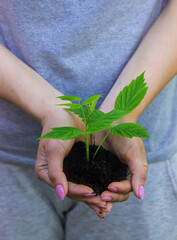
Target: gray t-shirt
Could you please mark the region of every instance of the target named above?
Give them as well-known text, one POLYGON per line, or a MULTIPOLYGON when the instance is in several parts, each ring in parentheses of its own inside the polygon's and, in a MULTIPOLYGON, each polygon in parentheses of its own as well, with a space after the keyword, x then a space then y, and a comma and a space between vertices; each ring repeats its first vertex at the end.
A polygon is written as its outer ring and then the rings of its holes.
MULTIPOLYGON (((124 67, 138 46, 145 34, 164 8, 167 2, 166 0, 136 0, 132 1, 126 0, 101 0, 97 1, 93 0, 39 0, 35 1, 7 0, 0 0, 0 42, 18 57, 41 75, 52 85, 64 94, 72 94, 80 96, 84 99, 89 96, 95 94, 103 94, 104 98, 108 93, 124 67)), ((151 138, 144 141, 146 149, 148 160, 153 161, 163 160, 168 158, 177 151, 177 129, 176 125, 177 117, 176 95, 177 87, 177 81, 174 79, 159 95, 143 113, 138 122, 147 129, 151 138)), ((0 160, 9 162, 18 162, 26 164, 35 162, 37 148, 38 142, 35 140, 40 136, 41 128, 40 124, 18 108, 8 103, 0 100, 0 160)))

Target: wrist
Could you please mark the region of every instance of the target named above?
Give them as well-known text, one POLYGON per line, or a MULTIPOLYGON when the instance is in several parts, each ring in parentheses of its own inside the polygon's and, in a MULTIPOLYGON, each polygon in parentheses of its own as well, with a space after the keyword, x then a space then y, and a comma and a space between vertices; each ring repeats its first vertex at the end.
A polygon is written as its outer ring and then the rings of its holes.
POLYGON ((134 114, 132 113, 134 112, 132 112, 128 114, 123 117, 119 120, 119 123, 136 123, 138 119, 138 117, 134 114))
POLYGON ((57 91, 58 90, 48 88, 50 89, 43 88, 43 90, 42 88, 39 94, 39 90, 36 94, 33 94, 37 96, 37 101, 34 106, 32 106, 33 104, 34 103, 30 104, 29 109, 27 112, 35 118, 42 124, 42 121, 43 123, 45 117, 50 113, 54 112, 56 109, 56 104, 59 104, 57 97, 63 95, 57 91))
MULTIPOLYGON (((55 119, 56 117, 62 119, 69 117, 67 116, 72 114, 68 112, 64 109, 63 110, 63 106, 58 106, 58 104, 70 103, 68 102, 70 101, 61 101, 63 100, 56 98, 63 95, 59 92, 58 92, 57 96, 56 94, 49 98, 50 99, 46 102, 45 106, 40 113, 38 117, 39 117, 38 119, 42 126, 44 126, 47 121, 51 119, 55 119)), ((63 121, 65 121, 64 119, 63 121)))

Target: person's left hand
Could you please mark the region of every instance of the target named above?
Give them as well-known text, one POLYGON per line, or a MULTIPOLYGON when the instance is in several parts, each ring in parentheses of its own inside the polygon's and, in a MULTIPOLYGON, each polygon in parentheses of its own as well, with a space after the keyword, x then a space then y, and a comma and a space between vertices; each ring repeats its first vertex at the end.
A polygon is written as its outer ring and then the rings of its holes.
MULTIPOLYGON (((101 199, 106 201, 113 205, 114 202, 121 202, 126 201, 129 197, 132 191, 134 191, 135 195, 143 201, 144 199, 144 185, 146 180, 148 169, 144 145, 142 139, 134 137, 133 139, 120 137, 110 134, 104 142, 102 146, 106 149, 109 150, 118 156, 121 161, 128 165, 129 170, 128 171, 127 179, 119 182, 113 182, 109 184, 108 189, 101 194, 101 199)), ((100 132, 93 135, 93 141, 97 146, 104 137, 107 132, 107 130, 100 132)))

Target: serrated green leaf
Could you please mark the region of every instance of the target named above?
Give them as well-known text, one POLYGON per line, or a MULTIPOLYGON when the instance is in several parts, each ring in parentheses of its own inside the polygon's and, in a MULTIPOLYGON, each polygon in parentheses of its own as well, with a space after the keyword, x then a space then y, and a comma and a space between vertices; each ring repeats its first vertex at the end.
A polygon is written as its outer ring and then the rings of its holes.
POLYGON ((88 109, 86 107, 82 107, 83 109, 83 112, 82 110, 81 108, 77 109, 71 109, 73 108, 68 109, 66 108, 65 110, 69 111, 75 114, 76 115, 78 115, 83 121, 84 118, 83 113, 84 110, 84 113, 87 120, 88 116, 88 109))
MULTIPOLYGON (((84 110, 85 117, 87 121, 88 117, 88 108, 84 107, 82 107, 83 109, 83 111, 82 111, 81 107, 80 109, 68 109, 66 108, 65 110, 69 111, 75 114, 76 115, 78 115, 83 121, 84 119, 83 113, 84 110)), ((90 125, 97 120, 104 115, 105 115, 105 113, 97 109, 94 109, 92 113, 91 114, 90 119, 89 119, 87 124, 90 125)))
POLYGON ((109 132, 117 136, 132 138, 133 137, 146 138, 150 138, 150 137, 147 132, 145 128, 144 128, 138 124, 134 123, 122 123, 114 127, 111 127, 109 130, 109 132))
POLYGON ((94 95, 88 98, 84 101, 83 100, 82 105, 86 105, 91 104, 91 108, 90 106, 91 113, 93 111, 96 105, 99 98, 103 96, 101 95, 94 95))
POLYGON ((99 118, 94 122, 91 124, 90 125, 86 132, 88 133, 86 134, 90 134, 101 131, 111 126, 111 124, 115 122, 116 121, 117 121, 128 113, 129 112, 121 111, 113 110, 105 114, 99 118))
POLYGON ((72 95, 64 95, 66 96, 62 96, 56 97, 62 100, 71 101, 78 101, 78 103, 81 99, 82 98, 72 95))
POLYGON ((91 112, 91 116, 88 122, 88 125, 90 125, 99 119, 99 118, 104 116, 105 114, 105 113, 97 109, 94 109, 92 113, 91 112))
POLYGON ((80 105, 76 103, 67 103, 65 104, 57 104, 57 106, 65 106, 69 107, 73 109, 77 109, 81 108, 81 105, 80 105))
POLYGON ((123 110, 131 112, 134 109, 138 106, 143 99, 146 94, 148 87, 147 89, 145 81, 144 76, 144 72, 135 79, 137 80, 132 80, 130 84, 128 86, 124 87, 117 97, 115 102, 114 109, 119 110, 123 110))
POLYGON ((52 128, 52 131, 51 131, 39 138, 40 139, 48 139, 48 138, 64 140, 74 139, 84 134, 85 133, 80 130, 76 128, 72 127, 58 127, 56 128, 52 128))

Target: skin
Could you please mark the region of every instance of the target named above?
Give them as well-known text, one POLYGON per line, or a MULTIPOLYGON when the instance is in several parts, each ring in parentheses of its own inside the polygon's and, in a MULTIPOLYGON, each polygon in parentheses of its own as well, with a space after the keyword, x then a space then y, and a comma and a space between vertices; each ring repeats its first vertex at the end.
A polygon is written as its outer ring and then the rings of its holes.
MULTIPOLYGON (((150 29, 144 38, 134 54, 125 67, 108 95, 102 104, 100 110, 107 112, 113 109, 115 100, 118 94, 124 86, 129 84, 131 80, 136 78, 139 75, 146 70, 145 77, 148 87, 148 91, 145 97, 139 106, 131 113, 122 118, 120 122, 136 122, 138 118, 152 101, 177 73, 177 43, 176 45, 177 37, 177 2, 174 0, 170 0, 165 9, 150 29)), ((130 169, 132 176, 128 183, 111 183, 110 186, 115 187, 124 191, 125 184, 129 185, 129 188, 126 194, 132 190, 139 199, 139 193, 138 191, 140 186, 144 186, 147 177, 148 169, 144 145, 141 139, 133 138, 134 139, 122 138, 116 136, 110 135, 104 145, 114 152, 120 157, 122 161, 126 163, 130 169)), ((119 194, 112 193, 109 191, 102 193, 101 197, 112 197, 114 202, 120 201, 119 194)), ((107 131, 101 133, 103 138, 107 131)), ((100 141, 100 134, 98 134, 98 144, 100 141)), ((126 200, 125 196, 124 200, 126 200)))
MULTIPOLYGON (((146 180, 148 169, 144 146, 142 140, 136 138, 130 139, 117 137, 110 135, 104 144, 109 149, 117 154, 128 166, 131 172, 131 177, 124 181, 111 183, 110 186, 118 189, 118 191, 105 191, 99 196, 84 197, 84 194, 88 194, 94 191, 88 187, 68 182, 62 170, 63 162, 64 158, 72 148, 74 141, 78 141, 79 139, 67 141, 49 140, 40 140, 35 169, 36 176, 54 188, 58 185, 62 185, 64 189, 64 194, 72 199, 86 203, 91 208, 96 211, 99 218, 103 219, 106 213, 110 212, 114 202, 119 202, 127 200, 132 190, 139 199, 139 194, 138 190, 140 186, 144 186, 146 180), (111 201, 102 199, 106 197, 112 197, 111 201)), ((147 84, 149 88, 147 94, 142 102, 133 112, 122 119, 121 122, 136 122, 138 118, 151 102, 166 85, 177 73, 177 13, 177 1, 171 0, 163 12, 150 29, 117 80, 110 92, 100 107, 102 111, 107 112, 113 109, 113 105, 117 95, 124 86, 130 83, 131 80, 146 70, 145 76, 147 84)), ((51 86, 46 80, 16 57, 4 47, 0 44, 0 86, 0 97, 5 100, 17 106, 39 121, 43 128, 42 135, 50 130, 50 128, 60 126, 74 126, 83 129, 83 125, 80 119, 59 108, 57 112, 55 104, 62 103, 55 98, 62 95, 62 94, 51 86)), ((93 135, 95 142, 100 142, 101 137, 105 135, 106 131, 93 135)))
MULTIPOLYGON (((75 116, 58 107, 58 111, 56 111, 56 104, 65 103, 58 100, 57 97, 63 95, 55 89, 44 79, 37 73, 10 52, 10 51, 0 44, 0 52, 1 56, 0 61, 0 82, 1 86, 0 91, 0 97, 5 100, 17 106, 39 121, 43 128, 42 135, 47 132, 53 127, 66 126, 74 126, 83 130, 83 124, 79 117, 75 117, 75 116)), ((56 185, 62 185, 64 189, 64 194, 72 199, 86 203, 90 208, 97 212, 101 212, 101 208, 97 205, 106 206, 106 201, 101 200, 100 196, 86 197, 83 195, 93 193, 93 189, 86 186, 81 186, 68 182, 62 170, 63 162, 64 157, 68 154, 74 144, 74 140, 64 142, 60 141, 47 139, 48 140, 40 140, 39 145, 35 169, 36 176, 40 179, 48 184, 55 189, 56 185)), ((100 219, 104 219, 105 213, 101 214, 97 214, 100 219)), ((82 139, 76 139, 77 141, 82 139)))

